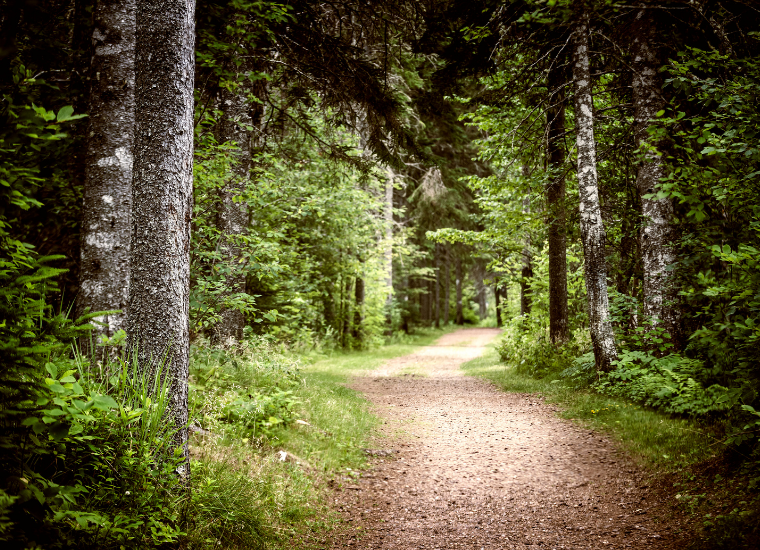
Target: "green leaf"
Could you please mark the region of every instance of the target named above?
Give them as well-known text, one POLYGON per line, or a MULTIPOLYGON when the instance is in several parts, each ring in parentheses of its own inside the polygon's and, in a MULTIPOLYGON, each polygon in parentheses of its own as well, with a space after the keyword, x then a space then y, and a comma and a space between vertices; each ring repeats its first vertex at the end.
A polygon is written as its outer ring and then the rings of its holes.
POLYGON ((118 408, 118 405, 114 399, 109 396, 97 394, 93 394, 91 397, 91 400, 95 408, 105 411, 118 408))
POLYGON ((49 362, 45 364, 45 369, 54 380, 57 376, 58 371, 56 365, 52 363, 49 362))

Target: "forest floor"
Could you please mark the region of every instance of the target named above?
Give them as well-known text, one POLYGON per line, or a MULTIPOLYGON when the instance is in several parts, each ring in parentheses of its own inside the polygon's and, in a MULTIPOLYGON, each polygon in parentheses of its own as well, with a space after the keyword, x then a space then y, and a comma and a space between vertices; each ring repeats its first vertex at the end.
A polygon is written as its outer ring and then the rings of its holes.
POLYGON ((660 490, 652 484, 652 478, 606 436, 556 416, 557 408, 530 394, 504 393, 487 381, 463 375, 460 365, 482 354, 499 330, 482 328, 455 331, 412 354, 392 360, 377 369, 354 379, 350 387, 363 393, 382 422, 370 453, 371 467, 353 477, 332 480, 334 504, 343 518, 332 539, 331 548, 394 549, 516 549, 541 547, 547 549, 660 549, 684 547, 679 540, 682 524, 670 506, 661 503, 660 490))

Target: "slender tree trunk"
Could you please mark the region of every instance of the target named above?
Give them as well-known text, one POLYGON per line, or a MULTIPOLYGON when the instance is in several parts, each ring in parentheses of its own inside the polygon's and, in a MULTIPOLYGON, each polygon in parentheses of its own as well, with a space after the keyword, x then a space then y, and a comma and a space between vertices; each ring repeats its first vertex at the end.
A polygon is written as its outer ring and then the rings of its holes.
POLYGON ((428 290, 428 281, 425 279, 417 279, 417 286, 420 290, 419 295, 419 304, 420 320, 426 322, 430 321, 429 311, 430 297, 428 290))
MULTIPOLYGON (((674 264, 676 259, 673 246, 673 206, 670 199, 656 197, 660 179, 664 176, 663 158, 652 151, 647 151, 637 169, 637 185, 641 200, 644 219, 640 239, 644 278, 643 283, 644 312, 651 320, 653 326, 661 325, 675 337, 678 331, 678 311, 674 304, 676 293, 672 275, 667 270, 668 266, 674 264)), ((659 74, 660 59, 655 45, 658 39, 655 16, 652 9, 642 9, 637 13, 632 35, 633 96, 636 146, 644 148, 649 140, 647 130, 655 121, 657 113, 666 106, 662 94, 662 80, 659 74)))
POLYGON ((589 64, 589 20, 588 13, 584 11, 581 16, 573 35, 573 76, 575 92, 576 141, 577 145, 577 168, 580 202, 580 217, 581 233, 584 249, 586 286, 588 299, 590 330, 597 369, 601 371, 611 371, 613 361, 617 360, 617 353, 609 314, 605 257, 605 233, 602 220, 598 191, 592 91, 592 83, 589 64))
POLYGON ((385 187, 385 206, 384 210, 385 232, 385 248, 384 252, 386 297, 385 306, 387 324, 390 328, 392 321, 393 287, 393 266, 392 262, 393 254, 393 207, 394 185, 395 173, 390 169, 388 169, 385 187))
POLYGON ((450 257, 448 253, 448 249, 446 249, 445 257, 444 259, 445 263, 444 288, 444 326, 448 326, 450 319, 450 284, 451 280, 450 271, 450 257))
POLYGON ((566 186, 564 172, 565 95, 563 74, 558 66, 562 60, 558 59, 550 70, 548 77, 549 105, 547 112, 547 156, 549 171, 549 182, 546 189, 547 211, 548 218, 549 294, 550 338, 555 345, 560 345, 569 340, 566 251, 566 217, 565 202, 566 186))
POLYGON ((365 301, 365 280, 360 276, 356 278, 354 298, 355 298, 355 306, 352 333, 355 347, 361 348, 363 344, 364 303, 365 301))
POLYGON ((477 292, 476 300, 478 304, 478 316, 480 321, 483 321, 487 315, 487 288, 484 283, 485 273, 485 265, 478 261, 474 265, 472 272, 477 292))
POLYGON ((520 285, 520 297, 521 315, 529 315, 531 311, 532 301, 530 285, 530 281, 533 277, 532 260, 532 255, 530 250, 527 246, 523 249, 522 256, 522 263, 520 285))
MULTIPOLYGON (((136 353, 139 368, 155 376, 157 367, 164 360, 164 376, 169 377, 169 419, 176 431, 174 441, 187 458, 189 330, 189 257, 193 170, 194 0, 138 0, 136 12, 135 130, 130 297, 127 322, 130 347, 136 353)), ((189 477, 189 462, 181 473, 189 477)))
POLYGON ((457 257, 455 262, 456 290, 456 314, 455 323, 458 325, 464 325, 462 296, 462 286, 463 282, 462 277, 463 277, 462 262, 461 258, 457 257))
POLYGON ((434 289, 435 311, 434 315, 435 319, 435 328, 440 328, 440 291, 441 281, 440 258, 440 244, 436 243, 435 248, 435 276, 434 289))
POLYGON ((341 336, 341 345, 344 349, 349 347, 349 337, 351 334, 352 310, 352 299, 353 282, 351 278, 345 276, 345 282, 342 286, 341 297, 341 328, 340 332, 341 336))
MULTIPOLYGON (((91 81, 88 132, 83 199, 79 280, 80 284, 76 305, 78 315, 91 311, 122 310, 97 318, 105 325, 97 325, 92 335, 94 341, 101 335, 111 337, 118 331, 126 328, 126 311, 129 298, 132 194, 132 178, 135 102, 135 0, 126 0, 122 2, 98 2, 93 15, 94 26, 92 39, 94 44, 90 72, 94 77, 91 81)), ((82 343, 85 350, 91 352, 88 341, 82 343)))
MULTIPOLYGON (((531 311, 532 300, 531 293, 531 287, 530 282, 533 276, 531 242, 531 236, 528 232, 525 239, 525 245, 522 252, 522 263, 520 284, 521 294, 521 315, 529 315, 531 311)), ((528 196, 523 199, 523 212, 530 212, 530 200, 528 196)), ((523 167, 523 174, 526 178, 530 176, 530 169, 526 163, 523 167)))
MULTIPOLYGON (((219 250, 230 270, 226 278, 226 285, 229 295, 245 292, 245 274, 240 268, 239 259, 241 255, 240 237, 247 232, 249 217, 247 206, 244 202, 236 199, 244 192, 249 181, 251 166, 251 139, 247 127, 252 127, 253 123, 245 90, 237 90, 233 91, 223 88, 219 96, 222 115, 216 129, 217 140, 220 144, 235 143, 238 148, 235 157, 231 177, 220 191, 219 209, 216 222, 222 244, 219 250)), ((243 313, 235 308, 223 307, 220 313, 220 319, 213 329, 213 343, 220 343, 231 340, 238 340, 242 339, 245 320, 243 313)))
POLYGON ((496 317, 497 327, 501 328, 503 325, 501 300, 500 299, 500 290, 497 282, 494 286, 495 309, 496 317))

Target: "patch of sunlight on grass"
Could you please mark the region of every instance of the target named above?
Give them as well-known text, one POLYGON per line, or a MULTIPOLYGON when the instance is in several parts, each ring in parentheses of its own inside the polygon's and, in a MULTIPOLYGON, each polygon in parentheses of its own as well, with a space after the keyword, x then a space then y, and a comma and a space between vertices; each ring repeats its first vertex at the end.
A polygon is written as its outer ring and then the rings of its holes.
POLYGON ((465 372, 491 381, 504 391, 519 393, 541 394, 549 402, 557 404, 562 408, 561 417, 574 420, 589 428, 607 432, 617 439, 635 457, 648 466, 659 470, 674 471, 710 458, 714 455, 715 439, 708 430, 687 419, 673 417, 647 408, 623 399, 605 396, 585 389, 576 389, 561 381, 534 378, 517 372, 515 368, 502 364, 495 350, 490 350, 482 356, 463 365, 465 372))

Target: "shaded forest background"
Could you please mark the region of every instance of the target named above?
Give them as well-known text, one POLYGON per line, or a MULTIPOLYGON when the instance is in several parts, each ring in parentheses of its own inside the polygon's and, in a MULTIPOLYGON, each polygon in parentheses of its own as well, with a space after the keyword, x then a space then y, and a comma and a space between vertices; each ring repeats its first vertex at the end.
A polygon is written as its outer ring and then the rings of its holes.
MULTIPOLYGON (((205 544, 174 505, 204 496, 189 474, 188 430, 206 430, 213 421, 246 428, 229 436, 267 446, 276 430, 296 420, 292 392, 298 381, 287 353, 374 348, 425 327, 486 323, 505 327, 497 349, 505 362, 532 376, 620 398, 709 427, 750 495, 758 486, 760 347, 760 11, 752 0, 644 2, 533 0, 334 2, 293 1, 103 2, 43 0, 0 4, 0 272, 1 442, 0 537, 19 548, 112 547, 205 544), (270 366, 218 380, 217 371, 244 360, 270 366), (126 498, 149 485, 150 498, 126 498)), ((252 526, 252 543, 253 548, 267 538, 252 526)))

